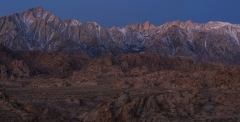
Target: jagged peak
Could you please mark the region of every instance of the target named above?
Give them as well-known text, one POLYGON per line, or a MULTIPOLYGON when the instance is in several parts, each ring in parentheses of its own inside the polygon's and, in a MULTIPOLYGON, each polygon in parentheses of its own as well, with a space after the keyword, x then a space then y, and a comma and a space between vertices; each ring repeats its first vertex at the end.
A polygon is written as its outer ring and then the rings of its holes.
POLYGON ((164 28, 168 28, 173 26, 177 26, 177 27, 189 30, 192 29, 196 29, 200 28, 200 24, 196 23, 195 24, 192 20, 188 20, 185 22, 178 20, 174 20, 176 21, 170 21, 164 24, 163 26, 164 28))
POLYGON ((228 22, 216 21, 210 21, 207 23, 213 23, 226 24, 232 24, 228 22))
POLYGON ((228 22, 215 21, 211 21, 203 25, 207 28, 214 29, 218 29, 226 26, 230 26, 239 27, 235 24, 232 24, 228 22))
POLYGON ((194 22, 191 20, 187 20, 186 23, 192 24, 194 22))
POLYGON ((229 25, 234 25, 228 22, 215 21, 211 21, 205 24, 213 25, 215 26, 216 25, 220 25, 224 26, 229 25))
POLYGON ((42 7, 38 7, 34 8, 31 8, 27 10, 24 12, 22 13, 32 13, 35 18, 43 17, 42 16, 44 12, 45 12, 42 7))
POLYGON ((92 21, 88 21, 83 23, 84 24, 94 24, 95 26, 99 25, 100 26, 97 22, 92 21))
POLYGON ((165 24, 176 25, 195 25, 199 23, 195 23, 191 20, 188 20, 185 22, 178 20, 174 20, 176 21, 170 21, 165 24))
POLYGON ((143 28, 143 24, 141 23, 135 23, 125 26, 128 28, 132 28, 134 30, 140 30, 140 32, 143 28))
POLYGON ((85 25, 92 28, 99 28, 97 29, 103 28, 101 25, 94 21, 88 21, 83 23, 80 25, 85 25))
POLYGON ((197 29, 195 28, 199 29, 200 28, 211 29, 219 29, 223 27, 228 26, 239 28, 240 28, 240 25, 236 24, 234 24, 227 22, 216 21, 212 21, 205 23, 196 23, 190 20, 189 20, 185 22, 178 20, 174 20, 176 21, 170 21, 164 24, 163 26, 166 28, 170 27, 176 25, 174 26, 179 26, 181 28, 189 29, 193 28, 197 29))
POLYGON ((150 21, 146 21, 143 25, 143 23, 135 23, 121 27, 118 27, 114 26, 109 29, 111 30, 115 28, 115 29, 118 28, 130 28, 134 30, 139 30, 139 31, 151 29, 157 27, 153 25, 150 21))
POLYGON ((75 19, 68 19, 64 21, 66 23, 71 26, 77 27, 78 26, 82 24, 81 22, 75 19))
POLYGON ((156 27, 149 21, 147 21, 144 23, 144 27, 143 28, 147 30, 148 29, 152 27, 156 27))
POLYGON ((191 20, 187 20, 185 23, 188 25, 194 25, 199 23, 195 23, 191 20))
POLYGON ((151 22, 149 21, 147 21, 143 24, 146 25, 151 25, 151 22))
POLYGON ((169 21, 165 24, 173 24, 183 22, 179 20, 175 20, 173 21, 169 21))
POLYGON ((38 7, 33 8, 29 9, 37 12, 43 12, 45 10, 40 6, 38 7))
POLYGON ((81 27, 87 28, 87 30, 94 31, 98 30, 100 33, 102 26, 97 23, 93 21, 88 21, 83 23, 82 22, 81 27))

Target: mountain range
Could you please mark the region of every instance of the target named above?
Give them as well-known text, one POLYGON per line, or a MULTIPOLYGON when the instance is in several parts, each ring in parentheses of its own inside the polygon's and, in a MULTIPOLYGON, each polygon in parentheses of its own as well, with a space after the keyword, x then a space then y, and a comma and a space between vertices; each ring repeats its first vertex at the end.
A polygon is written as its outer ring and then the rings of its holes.
POLYGON ((44 11, 42 7, 27 9, 25 12, 8 15, 0 18, 0 43, 2 43, 8 48, 15 51, 20 50, 40 50, 46 52, 57 52, 70 55, 76 55, 93 57, 110 56, 114 56, 132 53, 151 52, 157 54, 166 55, 170 57, 180 56, 181 57, 187 57, 197 61, 201 61, 222 62, 232 64, 240 64, 240 24, 233 24, 225 22, 213 21, 203 24, 195 23, 189 20, 188 22, 176 21, 168 22, 160 26, 156 26, 147 21, 145 24, 137 23, 121 27, 117 27, 105 28, 95 22, 86 22, 82 23, 75 19, 62 20, 53 14, 49 12, 44 11))

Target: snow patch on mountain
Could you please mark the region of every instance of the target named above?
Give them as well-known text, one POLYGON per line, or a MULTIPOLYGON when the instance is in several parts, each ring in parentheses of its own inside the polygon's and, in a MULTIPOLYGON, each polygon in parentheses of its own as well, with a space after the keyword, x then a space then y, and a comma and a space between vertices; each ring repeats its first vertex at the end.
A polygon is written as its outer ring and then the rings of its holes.
POLYGON ((144 36, 140 34, 136 34, 138 35, 136 36, 138 40, 144 40, 144 36))
POLYGON ((118 30, 125 36, 127 32, 126 28, 119 28, 118 30))
POLYGON ((47 21, 48 22, 50 22, 54 20, 55 16, 53 15, 51 15, 47 21))
POLYGON ((196 30, 197 30, 201 28, 200 26, 196 26, 191 29, 196 30))
POLYGON ((41 13, 37 12, 34 12, 33 14, 35 18, 40 18, 42 16, 41 13))
POLYGON ((48 12, 44 12, 42 18, 44 20, 45 20, 48 14, 48 12))
POLYGON ((237 35, 237 31, 235 30, 231 30, 229 27, 228 30, 226 30, 229 35, 237 42, 238 45, 239 43, 239 41, 237 35))
POLYGON ((208 22, 212 25, 211 29, 217 29, 221 28, 225 26, 231 26, 233 25, 227 22, 218 22, 220 21, 215 22, 211 21, 212 22, 208 22))
POLYGON ((77 20, 71 20, 71 23, 69 25, 73 27, 78 27, 76 26, 82 25, 80 24, 82 23, 77 20))

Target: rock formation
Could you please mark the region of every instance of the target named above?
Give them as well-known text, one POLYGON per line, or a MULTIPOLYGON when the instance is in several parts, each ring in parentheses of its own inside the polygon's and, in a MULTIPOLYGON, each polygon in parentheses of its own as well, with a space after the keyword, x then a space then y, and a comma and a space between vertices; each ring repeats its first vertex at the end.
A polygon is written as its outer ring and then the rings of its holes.
POLYGON ((6 79, 8 76, 7 77, 7 72, 5 67, 6 66, 2 65, 0 67, 1 68, 0 72, 1 74, 0 78, 2 79, 6 79))
POLYGON ((238 113, 239 110, 235 109, 234 110, 234 106, 238 105, 238 101, 230 100, 234 104, 227 104, 226 102, 229 97, 224 94, 219 94, 219 96, 215 96, 215 93, 206 94, 197 90, 191 90, 189 91, 175 91, 166 93, 161 93, 157 95, 153 95, 141 97, 139 97, 132 99, 130 98, 129 94, 121 94, 118 98, 112 99, 108 102, 102 103, 96 106, 96 108, 89 112, 82 121, 104 121, 108 122, 115 121, 144 121, 148 122, 157 121, 209 121, 239 121, 239 115, 234 116, 232 113, 238 113), (232 109, 231 113, 227 113, 223 108, 232 109), (229 119, 224 119, 227 117, 229 119))
POLYGON ((6 72, 8 77, 5 81, 0 83, 1 85, 6 87, 6 92, 3 94, 9 96, 8 100, 4 100, 4 96, 0 100, 0 121, 7 121, 13 120, 20 121, 117 121, 239 121, 239 109, 240 71, 240 67, 236 65, 232 65, 216 62, 198 62, 190 58, 182 57, 177 57, 171 58, 157 54, 143 52, 139 53, 122 55, 111 57, 92 58, 66 55, 53 52, 49 53, 38 51, 12 51, 2 45, 0 52, 1 57, 0 62, 2 66, 1 73, 6 72), (14 78, 9 80, 10 75, 14 78))
POLYGON ((27 78, 40 75, 41 76, 47 76, 59 78, 66 78, 72 75, 73 71, 79 70, 82 66, 89 59, 86 57, 77 57, 60 54, 54 52, 50 53, 46 53, 39 51, 12 51, 2 45, 1 47, 0 45, 0 53, 1 57, 0 61, 1 69, 1 77, 4 78, 27 78))
POLYGON ((240 26, 237 24, 232 24, 225 22, 210 22, 203 24, 194 23, 190 21, 185 22, 177 21, 168 22, 160 26, 155 26, 148 21, 144 24, 140 23, 133 24, 122 27, 105 28, 94 22, 88 22, 82 23, 76 20, 69 19, 64 21, 60 19, 53 14, 45 11, 40 7, 36 8, 33 8, 21 13, 17 13, 5 16, 0 19, 0 43, 3 43, 7 47, 13 50, 39 50, 47 52, 51 52, 53 51, 71 55, 77 55, 94 57, 109 56, 115 56, 124 54, 144 52, 150 52, 167 56, 172 57, 180 56, 189 57, 198 61, 206 61, 221 62, 233 64, 239 64, 240 50, 239 42, 240 36, 240 26))
POLYGON ((205 24, 194 23, 191 21, 184 22, 178 21, 169 22, 160 26, 155 26, 148 21, 144 24, 138 23, 122 27, 104 28, 94 22, 88 22, 82 23, 76 20, 69 19, 64 21, 61 20, 51 13, 44 11, 40 6, 23 12, 10 15, 0 18, 0 86, 6 88, 6 92, 0 92, 0 121, 83 121, 87 122, 92 121, 104 121, 108 122, 117 121, 149 122, 158 121, 240 121, 240 65, 240 54, 239 39, 240 25, 221 22, 209 22, 205 24))

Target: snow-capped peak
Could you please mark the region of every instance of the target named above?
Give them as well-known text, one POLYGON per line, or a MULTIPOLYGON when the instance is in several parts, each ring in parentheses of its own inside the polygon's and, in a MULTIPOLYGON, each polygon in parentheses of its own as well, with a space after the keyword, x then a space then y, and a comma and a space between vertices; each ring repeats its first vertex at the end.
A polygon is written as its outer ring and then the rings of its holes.
POLYGON ((217 29, 221 28, 225 26, 232 26, 232 24, 227 22, 211 21, 206 24, 210 29, 217 29))

